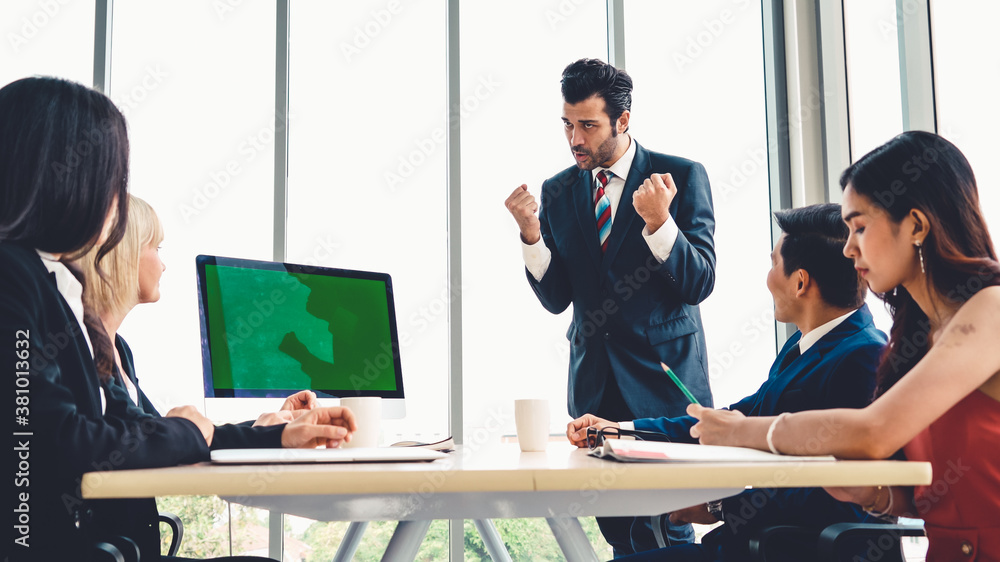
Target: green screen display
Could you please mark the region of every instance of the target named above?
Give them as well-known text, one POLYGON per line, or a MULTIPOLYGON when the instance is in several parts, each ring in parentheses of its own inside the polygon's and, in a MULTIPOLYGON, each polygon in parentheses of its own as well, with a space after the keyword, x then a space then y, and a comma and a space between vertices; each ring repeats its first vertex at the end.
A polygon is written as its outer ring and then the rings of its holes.
POLYGON ((266 395, 268 390, 312 389, 336 396, 397 390, 387 287, 385 281, 218 265, 204 264, 203 305, 206 310, 213 387, 215 396, 255 394, 266 395))

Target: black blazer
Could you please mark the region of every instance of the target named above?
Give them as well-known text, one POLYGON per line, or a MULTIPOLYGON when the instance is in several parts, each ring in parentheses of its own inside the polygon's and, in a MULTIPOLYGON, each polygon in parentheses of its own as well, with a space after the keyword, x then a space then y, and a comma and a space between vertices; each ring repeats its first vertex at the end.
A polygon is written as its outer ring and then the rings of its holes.
POLYGON ((542 183, 540 217, 542 240, 553 255, 541 282, 526 271, 527 279, 543 306, 556 315, 573 304, 573 316, 567 335, 570 342, 569 386, 568 391, 569 412, 574 418, 589 412, 604 417, 616 415, 599 410, 606 386, 616 384, 634 417, 683 414, 688 401, 658 365, 662 361, 668 364, 703 405, 712 406, 705 340, 698 304, 711 294, 715 282, 714 215, 709 181, 703 165, 690 160, 648 151, 636 142, 636 150, 609 237, 607 252, 601 255, 592 200, 592 173, 573 166, 542 183), (632 195, 652 173, 671 173, 679 190, 669 210, 680 231, 668 259, 659 265, 641 234, 645 224, 632 205, 632 195))
MULTIPOLYGON (((143 560, 159 560, 159 546, 155 502, 151 499, 83 501, 80 488, 82 474, 90 471, 160 467, 209 460, 209 448, 195 424, 182 418, 159 418, 141 413, 131 402, 121 386, 105 384, 106 408, 102 414, 99 378, 80 326, 35 250, 13 243, 0 241, 0 374, 5 382, 8 405, 24 402, 23 410, 8 411, 10 446, 6 448, 8 475, 24 474, 8 480, 8 496, 4 508, 8 524, 29 548, 11 542, 11 560, 82 560, 93 539, 110 535, 127 535, 141 545, 143 560)), ((282 427, 256 428, 217 427, 211 448, 279 447, 282 427)))
MULTIPOLYGON (((139 385, 135 369, 133 355, 130 348, 125 340, 121 336, 116 334, 115 345, 118 351, 124 372, 125 373, 117 372, 118 376, 127 376, 132 383, 136 388, 139 401, 137 405, 144 413, 157 417, 162 417, 158 411, 145 394, 139 385)), ((115 377, 113 380, 114 383, 123 387, 127 395, 127 389, 122 381, 115 377)))

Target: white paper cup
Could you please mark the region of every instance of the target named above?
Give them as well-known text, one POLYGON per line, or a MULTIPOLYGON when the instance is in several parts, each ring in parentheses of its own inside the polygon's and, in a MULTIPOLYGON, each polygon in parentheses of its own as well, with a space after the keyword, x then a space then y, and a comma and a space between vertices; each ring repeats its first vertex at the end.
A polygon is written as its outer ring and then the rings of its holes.
POLYGON ((515 422, 518 441, 521 451, 526 452, 545 451, 549 440, 549 428, 550 414, 548 401, 543 399, 520 399, 515 401, 515 422))
POLYGON ((350 409, 354 414, 358 429, 352 434, 352 441, 342 444, 344 448, 375 447, 379 445, 380 426, 382 415, 381 397, 349 397, 341 399, 341 405, 350 409))

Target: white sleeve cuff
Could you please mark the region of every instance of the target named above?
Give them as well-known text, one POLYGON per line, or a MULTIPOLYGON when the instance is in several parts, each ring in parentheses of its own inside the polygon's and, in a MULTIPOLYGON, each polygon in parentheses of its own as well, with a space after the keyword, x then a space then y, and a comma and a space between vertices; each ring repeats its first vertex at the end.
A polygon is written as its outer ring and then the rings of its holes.
POLYGON ((527 244, 522 241, 522 254, 525 265, 536 281, 541 281, 551 261, 551 253, 541 238, 534 244, 527 244))
POLYGON ((672 217, 668 217, 667 221, 654 233, 649 233, 648 226, 643 228, 642 234, 654 257, 661 263, 665 262, 668 258, 676 241, 679 231, 677 226, 672 217))
MULTIPOLYGON (((630 431, 634 431, 634 422, 630 421, 623 421, 619 423, 620 430, 621 429, 630 431)), ((635 436, 620 436, 620 439, 627 440, 635 440, 635 436)))

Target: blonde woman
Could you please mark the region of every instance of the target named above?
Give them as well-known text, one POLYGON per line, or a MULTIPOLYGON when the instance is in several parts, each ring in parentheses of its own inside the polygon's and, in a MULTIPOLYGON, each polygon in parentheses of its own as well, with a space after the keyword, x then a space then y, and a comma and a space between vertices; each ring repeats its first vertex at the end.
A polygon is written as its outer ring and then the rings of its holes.
MULTIPOLYGON (((159 281, 166 267, 159 255, 159 248, 164 239, 164 230, 154 210, 145 200, 129 194, 129 210, 123 239, 101 261, 102 275, 98 275, 95 265, 98 249, 94 248, 79 261, 87 283, 84 300, 91 309, 97 312, 107 333, 114 343, 115 376, 113 382, 124 387, 133 403, 145 413, 160 416, 158 410, 139 387, 132 352, 125 340, 117 332, 124 320, 134 307, 140 304, 157 302, 160 298, 159 281)), ((291 421, 296 415, 317 406, 315 393, 304 390, 288 398, 279 412, 262 414, 253 425, 269 425, 291 421)))

